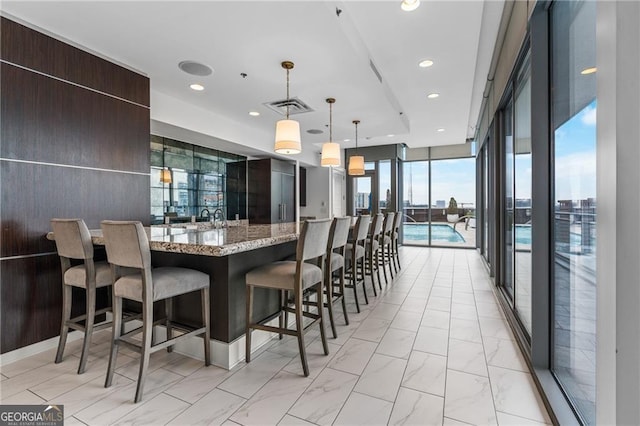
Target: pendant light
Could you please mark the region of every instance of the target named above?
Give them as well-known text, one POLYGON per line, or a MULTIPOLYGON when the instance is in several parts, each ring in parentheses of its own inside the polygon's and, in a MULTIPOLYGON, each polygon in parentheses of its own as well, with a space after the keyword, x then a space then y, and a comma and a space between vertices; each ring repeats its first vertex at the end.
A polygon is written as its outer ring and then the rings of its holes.
POLYGON ((299 154, 301 151, 301 146, 300 127, 297 121, 289 119, 289 71, 294 68, 294 63, 290 61, 285 61, 280 64, 286 70, 287 76, 286 119, 278 121, 276 125, 275 144, 274 149, 276 153, 283 154, 299 154))
POLYGON ((171 172, 168 168, 164 168, 161 170, 160 177, 160 182, 164 184, 168 184, 172 183, 172 177, 171 172))
POLYGON ((335 102, 335 98, 327 98, 326 101, 329 105, 329 110, 330 114, 329 119, 329 141, 324 143, 322 147, 321 162, 321 166, 325 167, 338 166, 340 165, 340 145, 332 141, 332 106, 335 102))
POLYGON ((356 147, 355 149, 356 155, 354 155, 349 158, 348 169, 348 174, 352 176, 360 176, 365 174, 364 163, 364 156, 358 155, 358 124, 361 122, 358 120, 353 120, 353 124, 355 125, 355 135, 356 147))
POLYGON ((163 142, 162 160, 162 164, 163 168, 160 172, 160 183, 165 184, 171 184, 172 182, 172 176, 171 171, 169 168, 165 166, 165 157, 167 149, 166 143, 163 142))

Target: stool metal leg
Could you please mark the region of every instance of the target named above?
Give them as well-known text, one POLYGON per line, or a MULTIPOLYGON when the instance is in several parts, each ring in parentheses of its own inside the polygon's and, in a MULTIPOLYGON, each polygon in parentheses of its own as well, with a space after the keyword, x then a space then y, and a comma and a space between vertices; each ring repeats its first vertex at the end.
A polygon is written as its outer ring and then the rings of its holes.
POLYGON ((105 387, 111 387, 113 376, 115 370, 119 341, 121 334, 122 312, 122 298, 114 296, 113 298, 112 309, 113 315, 111 347, 107 372, 105 383, 105 387))
POLYGON ((316 286, 317 301, 317 305, 319 318, 319 323, 322 343, 323 345, 324 354, 327 355, 329 354, 328 346, 326 338, 326 334, 324 325, 323 302, 323 293, 322 289, 323 283, 318 283, 316 286))
POLYGON ((204 350, 205 366, 209 366, 211 364, 210 345, 210 292, 209 288, 205 288, 201 290, 203 321, 205 329, 205 333, 203 337, 204 341, 204 350))
POLYGON ((344 266, 340 270, 340 286, 339 284, 341 295, 342 304, 343 310, 343 314, 345 318, 345 324, 349 326, 349 321, 346 307, 345 292, 345 271, 344 266))
MULTIPOLYGON (((173 316, 173 304, 172 297, 164 300, 166 320, 165 324, 166 326, 167 340, 169 340, 173 337, 172 328, 172 323, 171 323, 173 316)), ((173 352, 173 346, 167 346, 167 352, 173 352)), ((152 345, 156 343, 153 338, 152 340, 152 345)))
MULTIPOLYGON (((306 354, 304 342, 303 308, 303 295, 294 291, 295 307, 296 327, 298 343, 300 355, 303 371, 304 376, 307 377, 309 376, 309 371, 306 354)), ((321 328, 322 336, 324 336, 324 328, 321 323, 321 328)), ((320 314, 323 312, 320 310, 320 314)))
POLYGON ((63 304, 61 325, 60 338, 55 360, 55 363, 60 363, 63 358, 63 354, 67 339, 68 333, 68 323, 71 317, 72 297, 72 287, 67 285, 63 284, 63 304))
POLYGON ((253 299, 253 286, 247 285, 246 288, 246 330, 245 345, 246 343, 245 352, 245 360, 248 364, 251 360, 251 329, 252 321, 253 299))
POLYGON ((78 370, 78 374, 84 373, 89 353, 89 349, 91 341, 95 318, 96 296, 96 291, 95 286, 91 287, 89 285, 86 291, 86 313, 84 337, 80 362, 78 370))
MULTIPOLYGON (((326 290, 327 296, 327 307, 329 315, 330 323, 332 329, 333 337, 337 339, 337 331, 335 325, 333 311, 333 286, 332 282, 333 277, 329 267, 327 267, 325 273, 324 285, 326 290)), ((322 299, 321 294, 318 294, 317 298, 321 300, 322 299)), ((320 307, 318 311, 322 312, 322 307, 320 307)))
POLYGON ((143 320, 142 343, 140 367, 135 398, 134 402, 139 402, 142 398, 146 376, 149 364, 152 342, 153 314, 153 303, 149 303, 143 302, 143 320))

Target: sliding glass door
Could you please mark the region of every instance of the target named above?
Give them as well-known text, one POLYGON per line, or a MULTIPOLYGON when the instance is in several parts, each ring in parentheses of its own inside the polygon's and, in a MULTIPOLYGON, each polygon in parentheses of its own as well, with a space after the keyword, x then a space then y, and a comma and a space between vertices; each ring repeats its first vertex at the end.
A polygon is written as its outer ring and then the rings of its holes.
POLYGON ((595 232, 597 218, 596 209, 596 96, 595 41, 596 3, 591 1, 575 2, 557 1, 551 7, 552 71, 552 113, 554 178, 552 198, 554 209, 552 249, 553 257, 553 319, 552 371, 585 424, 595 424, 596 318, 596 255, 595 232))
POLYGON ((472 157, 463 158, 415 161, 405 162, 403 168, 403 206, 404 220, 403 235, 405 244, 475 248, 476 242, 475 194, 476 187, 475 178, 476 160, 472 157))

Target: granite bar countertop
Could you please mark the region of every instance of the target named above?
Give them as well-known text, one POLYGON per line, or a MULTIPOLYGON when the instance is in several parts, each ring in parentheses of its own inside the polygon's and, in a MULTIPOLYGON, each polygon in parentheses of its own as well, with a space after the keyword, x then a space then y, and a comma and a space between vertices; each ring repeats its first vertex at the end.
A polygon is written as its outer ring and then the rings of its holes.
MULTIPOLYGON (((296 228, 295 223, 286 223, 282 224, 250 225, 231 226, 218 229, 201 225, 193 226, 186 224, 168 226, 164 225, 145 227, 152 251, 158 251, 220 257, 297 240, 296 228)), ((101 229, 96 230, 90 230, 92 241, 95 245, 105 245, 101 229)), ((51 240, 55 239, 53 233, 49 232, 46 237, 51 240)))

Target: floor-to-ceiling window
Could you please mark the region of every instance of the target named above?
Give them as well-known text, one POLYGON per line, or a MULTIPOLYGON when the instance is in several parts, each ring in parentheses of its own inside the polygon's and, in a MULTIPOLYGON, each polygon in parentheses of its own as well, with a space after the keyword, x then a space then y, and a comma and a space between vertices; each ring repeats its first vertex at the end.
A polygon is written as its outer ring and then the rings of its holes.
POLYGON ((503 164, 502 203, 502 271, 499 281, 516 315, 526 332, 528 337, 531 333, 531 311, 532 305, 531 282, 532 273, 531 268, 532 240, 534 233, 532 213, 531 100, 531 85, 530 62, 528 54, 519 63, 518 70, 505 97, 505 104, 502 110, 502 160, 503 164))
POLYGON ((516 81, 515 92, 514 115, 513 175, 514 183, 513 218, 514 256, 515 308, 519 318, 528 334, 531 335, 531 305, 532 301, 531 286, 532 273, 531 268, 531 241, 533 237, 534 227, 532 223, 532 188, 531 125, 531 81, 529 59, 527 58, 523 63, 516 81))
POLYGON ((553 320, 552 371, 585 424, 595 424, 596 284, 595 280, 596 254, 595 235, 596 213, 596 79, 595 59, 596 3, 591 1, 558 2, 553 3, 550 11, 552 60, 551 75, 553 148, 552 152, 554 168, 552 204, 554 208, 552 249, 553 257, 553 320))

